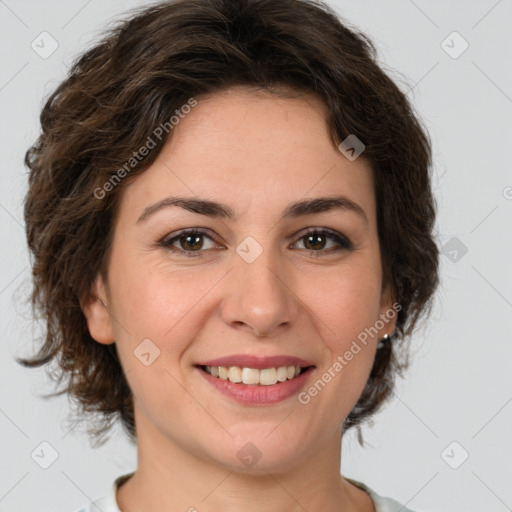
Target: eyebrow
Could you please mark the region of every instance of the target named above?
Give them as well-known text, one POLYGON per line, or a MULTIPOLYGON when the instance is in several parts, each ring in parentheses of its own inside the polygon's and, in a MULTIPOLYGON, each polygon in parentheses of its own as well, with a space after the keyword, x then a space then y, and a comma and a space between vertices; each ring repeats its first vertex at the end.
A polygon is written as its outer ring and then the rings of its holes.
MULTIPOLYGON (((156 203, 146 207, 138 219, 136 223, 142 222, 157 212, 165 208, 174 207, 180 207, 191 212, 215 218, 225 218, 234 221, 238 218, 235 212, 228 205, 208 200, 189 197, 176 197, 170 196, 156 203)), ((282 219, 294 218, 306 215, 321 213, 338 209, 355 213, 363 219, 368 225, 368 218, 363 208, 353 201, 345 196, 337 195, 338 196, 321 197, 299 201, 288 205, 282 215, 282 219)))

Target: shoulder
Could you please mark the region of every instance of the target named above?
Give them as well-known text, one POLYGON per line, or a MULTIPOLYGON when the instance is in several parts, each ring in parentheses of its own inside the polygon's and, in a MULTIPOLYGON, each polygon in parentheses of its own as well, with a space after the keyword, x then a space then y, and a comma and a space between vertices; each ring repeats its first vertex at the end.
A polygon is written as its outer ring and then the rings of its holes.
POLYGON ((110 486, 107 493, 105 493, 102 497, 95 500, 88 505, 74 512, 121 512, 117 504, 116 495, 118 487, 135 473, 130 473, 118 477, 110 486))
POLYGON ((402 504, 395 500, 389 497, 382 496, 377 493, 372 489, 360 482, 346 477, 343 478, 348 481, 367 492, 373 500, 376 512, 415 512, 402 504))

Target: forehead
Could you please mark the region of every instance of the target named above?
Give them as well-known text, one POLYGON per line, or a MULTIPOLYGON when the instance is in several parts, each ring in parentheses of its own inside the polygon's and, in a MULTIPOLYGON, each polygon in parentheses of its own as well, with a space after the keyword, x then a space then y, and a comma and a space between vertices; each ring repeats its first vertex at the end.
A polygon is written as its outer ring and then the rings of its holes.
POLYGON ((370 218, 374 215, 373 175, 368 163, 363 157, 351 162, 334 146, 329 135, 326 106, 312 94, 296 94, 292 97, 238 87, 223 92, 197 99, 197 105, 174 126, 169 139, 154 163, 127 187, 122 203, 130 202, 130 210, 142 210, 148 202, 160 200, 167 195, 193 195, 231 204, 238 214, 252 207, 265 211, 305 197, 324 196, 342 193, 362 205, 370 218))

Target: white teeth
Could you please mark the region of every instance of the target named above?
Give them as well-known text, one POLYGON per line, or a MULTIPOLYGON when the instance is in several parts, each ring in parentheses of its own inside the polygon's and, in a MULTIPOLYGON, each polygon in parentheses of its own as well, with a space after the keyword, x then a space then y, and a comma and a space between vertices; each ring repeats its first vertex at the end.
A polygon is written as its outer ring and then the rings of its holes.
POLYGON ((279 367, 277 370, 277 380, 281 382, 283 382, 287 380, 287 373, 288 375, 287 367, 279 367))
POLYGON ((255 385, 260 383, 260 371, 257 369, 247 368, 243 368, 242 371, 242 380, 243 384, 250 384, 255 385))
POLYGON ((277 372, 275 368, 270 368, 268 369, 264 369, 260 370, 260 384, 265 385, 273 385, 277 383, 277 372))
POLYGON ((228 373, 228 378, 231 382, 236 383, 238 383, 242 381, 242 372, 241 368, 237 367, 230 367, 228 373))
POLYGON ((301 366, 284 366, 276 368, 257 369, 245 367, 243 368, 235 366, 228 367, 224 366, 213 367, 205 366, 206 371, 214 377, 217 377, 223 380, 228 380, 234 383, 242 383, 248 385, 272 385, 292 379, 298 376, 301 370, 301 366))

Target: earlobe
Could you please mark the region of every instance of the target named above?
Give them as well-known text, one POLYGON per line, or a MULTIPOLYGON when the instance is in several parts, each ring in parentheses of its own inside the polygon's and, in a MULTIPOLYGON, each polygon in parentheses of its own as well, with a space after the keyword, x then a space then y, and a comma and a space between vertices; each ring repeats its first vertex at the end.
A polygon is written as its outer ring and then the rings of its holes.
POLYGON ((380 318, 385 324, 379 335, 382 337, 386 334, 390 336, 394 333, 398 311, 400 311, 401 307, 395 300, 395 294, 391 286, 386 286, 382 293, 381 298, 380 318))
POLYGON ((110 344, 115 342, 112 329, 111 316, 108 307, 106 288, 101 276, 98 276, 95 281, 90 293, 88 297, 81 302, 81 307, 84 314, 91 337, 98 342, 104 344, 110 344))

